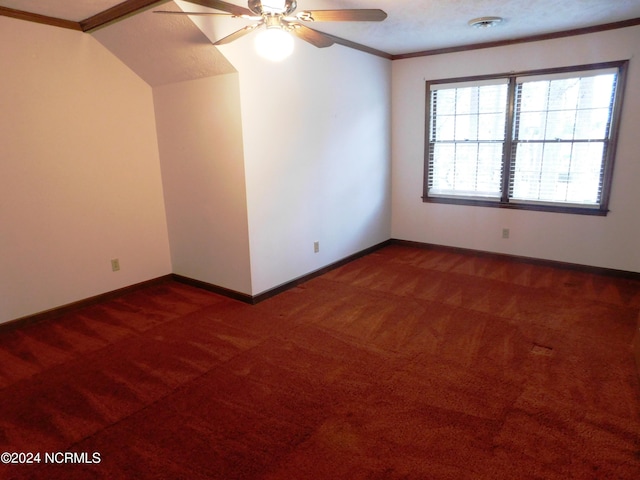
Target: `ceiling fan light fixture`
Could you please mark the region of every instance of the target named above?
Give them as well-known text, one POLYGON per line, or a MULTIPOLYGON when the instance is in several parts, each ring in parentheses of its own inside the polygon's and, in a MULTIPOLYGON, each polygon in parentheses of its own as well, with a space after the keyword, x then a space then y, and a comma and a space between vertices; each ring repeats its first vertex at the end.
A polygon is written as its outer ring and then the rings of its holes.
POLYGON ((224 1, 210 0, 186 0, 190 2, 224 12, 157 11, 157 13, 192 15, 213 15, 250 20, 254 22, 210 43, 216 46, 226 45, 245 36, 260 27, 265 27, 266 31, 257 34, 255 40, 255 47, 260 55, 273 61, 282 60, 291 54, 294 48, 293 35, 318 48, 325 48, 337 43, 353 48, 371 53, 369 48, 305 26, 303 22, 379 22, 387 18, 387 13, 380 9, 364 9, 308 10, 292 16, 297 7, 297 0, 248 0, 248 9, 224 1))
POLYGON ((296 9, 298 3, 294 0, 249 0, 248 6, 251 11, 259 15, 268 14, 277 14, 288 15, 296 9))
POLYGON ((502 22, 503 18, 495 16, 487 16, 485 17, 481 17, 473 19, 468 22, 468 25, 475 28, 490 28, 495 26, 502 22))
POLYGON ((292 54, 294 47, 294 41, 292 37, 288 32, 281 28, 275 27, 271 27, 263 30, 258 33, 255 38, 255 47, 258 55, 268 60, 276 62, 283 60, 292 54))

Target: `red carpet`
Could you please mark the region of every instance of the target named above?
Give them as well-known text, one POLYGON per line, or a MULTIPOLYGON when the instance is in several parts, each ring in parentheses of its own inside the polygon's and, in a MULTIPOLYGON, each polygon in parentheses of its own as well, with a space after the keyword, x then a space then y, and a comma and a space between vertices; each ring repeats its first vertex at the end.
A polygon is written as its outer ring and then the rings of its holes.
POLYGON ((640 479, 640 389, 630 348, 640 308, 640 282, 477 256, 391 245, 259 304, 252 306, 174 282, 154 286, 55 319, 0 334, 0 452, 40 453, 40 463, 0 465, 0 478, 9 479, 631 479, 640 479))

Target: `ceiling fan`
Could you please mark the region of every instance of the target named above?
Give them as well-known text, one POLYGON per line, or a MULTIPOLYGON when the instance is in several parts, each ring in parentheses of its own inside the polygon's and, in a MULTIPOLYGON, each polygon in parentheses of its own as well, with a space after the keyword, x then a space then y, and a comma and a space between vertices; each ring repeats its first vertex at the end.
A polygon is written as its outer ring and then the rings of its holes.
POLYGON ((268 31, 291 33, 303 40, 317 47, 322 48, 330 46, 343 39, 310 28, 302 23, 344 21, 350 22, 359 21, 367 21, 376 22, 384 20, 388 15, 382 10, 378 9, 305 10, 296 12, 297 0, 248 0, 248 8, 243 7, 217 0, 186 0, 187 2, 221 11, 226 13, 211 12, 157 11, 153 13, 180 15, 225 16, 252 20, 256 22, 238 30, 214 42, 213 45, 224 45, 238 39, 264 25, 268 31))

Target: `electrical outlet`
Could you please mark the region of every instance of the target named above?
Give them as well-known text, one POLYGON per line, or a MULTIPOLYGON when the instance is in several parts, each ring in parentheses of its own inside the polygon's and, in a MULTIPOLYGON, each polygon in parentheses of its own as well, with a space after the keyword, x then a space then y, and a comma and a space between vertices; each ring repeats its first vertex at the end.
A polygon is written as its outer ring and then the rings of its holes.
POLYGON ((120 270, 120 268, 119 259, 115 258, 117 259, 112 259, 111 262, 112 271, 115 272, 120 270))
POLYGON ((314 247, 314 253, 319 253, 319 249, 320 249, 319 245, 319 241, 315 241, 313 245, 314 247))
POLYGON ((510 235, 510 231, 509 228, 503 228, 502 231, 502 238, 504 239, 508 239, 510 235))

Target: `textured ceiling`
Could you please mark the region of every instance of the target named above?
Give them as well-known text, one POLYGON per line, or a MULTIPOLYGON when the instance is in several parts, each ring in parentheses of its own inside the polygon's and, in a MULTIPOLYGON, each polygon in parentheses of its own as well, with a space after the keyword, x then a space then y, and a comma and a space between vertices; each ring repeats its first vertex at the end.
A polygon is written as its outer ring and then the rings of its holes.
POLYGON ((57 18, 75 21, 80 21, 106 10, 122 2, 124 0, 1 0, 0 5, 6 7, 52 17, 57 18))
MULTIPOLYGON (((507 41, 630 20, 640 21, 640 0, 298 0, 298 11, 308 9, 381 8, 389 14, 384 22, 340 22, 307 24, 313 28, 392 55, 400 55, 493 42, 507 41), (496 27, 483 29, 470 28, 467 23, 470 19, 484 16, 500 16, 505 20, 496 27)), ((153 10, 177 9, 179 4, 186 11, 214 11, 185 1, 167 2, 159 1, 155 6, 120 21, 112 23, 91 33, 149 83, 153 85, 184 79, 230 72, 232 68, 194 24, 186 17, 153 14, 153 10)), ((0 0, 0 6, 66 20, 79 22, 122 3, 124 0, 0 0)), ((207 33, 220 31, 221 37, 247 24, 244 20, 207 16, 210 26, 207 33)), ((228 3, 246 7, 246 0, 224 0, 228 3)))
MULTIPOLYGON (((186 16, 176 15, 158 15, 149 10, 106 27, 96 30, 92 35, 140 76, 152 86, 234 72, 235 70, 218 49, 212 46, 209 40, 186 16)), ((174 2, 163 4, 161 10, 180 11, 174 2)))
POLYGON ((302 0, 298 3, 305 8, 343 8, 347 6, 355 8, 373 7, 385 9, 389 17, 382 23, 343 25, 325 24, 319 29, 394 55, 524 37, 598 25, 640 17, 640 0, 396 0, 356 0, 352 1, 328 0, 302 0), (505 20, 494 28, 477 29, 468 26, 468 20, 484 16, 499 16, 505 20))

